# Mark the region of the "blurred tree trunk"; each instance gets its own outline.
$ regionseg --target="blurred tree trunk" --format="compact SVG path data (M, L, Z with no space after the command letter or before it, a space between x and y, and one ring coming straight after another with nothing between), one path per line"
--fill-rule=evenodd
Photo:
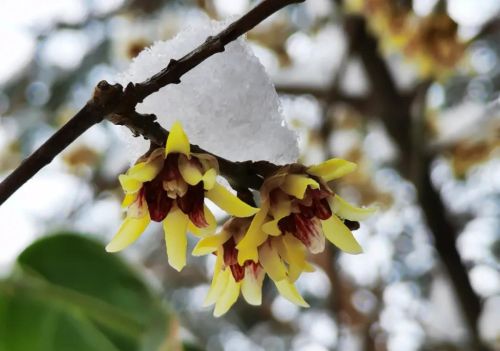
M379 55L376 38L368 32L364 18L356 16L346 18L345 27L351 41L355 43L354 50L361 60L367 73L371 86L371 94L370 98L375 112L381 120L399 150L399 167L403 175L408 179L413 182L417 190L418 199L433 237L436 250L450 277L471 335L471 345L476 350L487 349L481 343L477 324L481 311L481 301L472 288L467 271L456 248L456 230L448 219L446 209L438 192L434 187L430 179L431 163L434 156L421 148L426 146L422 112L425 107L425 95L429 82L423 82L412 97L408 98L399 93L385 60Z

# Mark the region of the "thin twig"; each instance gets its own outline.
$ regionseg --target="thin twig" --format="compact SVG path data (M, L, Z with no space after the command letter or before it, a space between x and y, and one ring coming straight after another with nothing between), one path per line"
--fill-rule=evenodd
M224 51L225 45L236 39L279 10L288 5L305 1L306 0L265 0L238 20L234 22L216 36L210 37L201 45L183 57L178 60L172 59L166 68L143 82L137 84L129 83L124 90L120 84L112 85L102 80L96 87L93 97L75 116L14 170L0 185L0 205L41 169L48 164L61 152L86 130L105 119L115 123L124 125L160 145L164 144L167 133L152 117L144 118L135 112L136 105L141 102L148 96L169 84L179 84L183 75L211 56ZM265 173L277 167L268 162L232 162L219 157L220 168L223 175L228 177L230 182L240 188L258 188Z

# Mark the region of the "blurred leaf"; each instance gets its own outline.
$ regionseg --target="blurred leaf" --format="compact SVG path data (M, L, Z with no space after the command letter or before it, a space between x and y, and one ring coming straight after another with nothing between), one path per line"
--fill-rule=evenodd
M204 349L198 345L188 342L184 342L183 345L183 350L186 351L204 351Z
M40 240L26 249L18 258L19 270L9 279L0 283L0 351L89 350L164 350L163 345L177 345L176 334L171 332L172 322L167 310L136 274L115 255L111 255L105 252L102 245L81 236L66 234L61 234Z
M0 350L4 351L47 350L67 350L84 351L91 350L114 351L119 350L91 322L82 315L70 312L65 312L48 302L40 299L31 298L21 295L17 297L17 290L13 289L11 294L5 294L2 288L0 294L1 298L0 307Z

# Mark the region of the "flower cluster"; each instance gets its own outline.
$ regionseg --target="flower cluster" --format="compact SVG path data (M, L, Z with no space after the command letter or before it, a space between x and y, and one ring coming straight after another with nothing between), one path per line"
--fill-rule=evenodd
M210 155L190 152L190 143L179 122L172 126L165 148L157 148L129 169L126 174L118 176L125 194L122 206L127 208L127 216L118 232L105 249L110 252L120 251L135 241L147 227L151 220L163 223L168 261L171 266L179 271L186 265L187 231L199 236L214 232L216 226L215 217L204 203L205 196L226 212L235 217L246 217L254 215L258 210L241 201L224 187L216 182L218 167L216 159Z
M165 147L153 151L119 178L126 195L123 203L127 210L127 217L113 240L107 247L107 251L119 251L134 241L144 230L151 220L163 222L168 259L171 266L180 271L186 263L187 230L201 238L192 252L196 256L214 254L216 258L212 283L204 305L215 305L214 315L219 316L227 312L239 297L240 292L249 304L260 305L262 298L262 286L266 274L271 278L281 295L296 304L305 307L309 306L293 284L303 272L314 271L313 267L307 260L309 253L316 254L324 251L326 239L345 252L356 254L363 251L350 230L359 228L359 222L374 212L372 208L357 208L340 197L328 186L328 182L352 172L356 166L350 162L335 158L308 168L298 164L284 166L265 179L260 190L260 207L255 208L243 202L216 182L218 167L216 159L210 155L191 153L188 140L180 125L176 123L172 128ZM205 196L232 216L216 234L216 220L204 203Z
M205 303L209 305L215 303L215 316L221 315L226 312L236 300L240 291L247 302L256 305L260 305L263 279L266 274L272 279L280 294L295 304L305 307L309 306L296 289L294 283L302 273L312 271L313 267L307 260L307 253L315 254L322 252L325 247L325 238L343 251L354 254L361 253L362 249L350 230L359 227L358 221L364 219L374 211L370 208L358 208L350 204L332 191L326 183L355 170L355 164L341 159L331 159L321 164L307 168L300 165L291 165L283 167L272 176L265 180L260 192L261 204L259 212L252 218L234 219L227 222L220 233L201 239L192 253L198 255L215 253L217 257L212 285Z

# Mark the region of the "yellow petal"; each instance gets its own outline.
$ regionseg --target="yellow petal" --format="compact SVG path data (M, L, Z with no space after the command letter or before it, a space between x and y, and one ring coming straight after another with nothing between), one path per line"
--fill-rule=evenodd
M297 264L293 263L289 265L288 270L288 280L293 283L298 279L304 270L302 267Z
M312 272L316 271L315 267L311 264L308 262L306 262L304 269L305 272Z
M294 284L290 282L286 279L276 282L275 280L275 284L280 294L287 299L293 303L300 306L305 307L309 307L309 304L305 301L296 288Z
M158 174L162 170L164 160L161 153L160 155L153 156L153 157L147 161L138 163L133 166L127 171L127 175L132 178L141 182L145 182L153 180Z
M306 191L309 185L313 189L319 189L319 184L315 180L307 176L298 174L288 174L284 182L281 186L281 189L286 193L299 199L303 199Z
M206 227L200 228L195 225L190 221L189 220L188 227L189 232L193 233L194 235L203 237L209 235L214 234L217 226L217 222L214 215L213 214L209 208L204 204L204 215L206 222L207 220L208 226Z
M301 274L305 271L309 271L310 267L309 263L305 260L307 255L305 246L303 245L301 241L291 234L288 233L284 235L277 238L273 239L273 244L275 244L277 248L279 254L285 261L288 265L288 280L292 282L296 281Z
M215 304L218 299L224 291L226 287L229 276L227 273L228 270L222 271L219 275L213 278L211 286L207 295L204 300L203 304L204 308L212 305Z
M248 217L255 214L259 209L251 206L247 204L234 195L222 185L215 183L213 188L205 192L205 196L211 200L219 207L225 211L229 214L236 217Z
M305 260L306 254L306 250L304 244L297 238L292 234L288 233L282 237L282 242L283 242L289 256L290 261L301 261Z
M259 255L259 261L265 271L270 277L270 278L276 282L287 278L287 270L276 249L270 242L266 242L266 243L260 246L258 251Z
M202 166L203 172L207 172L208 170L213 168L216 172L217 173L219 173L219 167L217 159L212 155L205 153L197 153L193 152L192 151L191 156L196 157L201 164Z
M240 249L238 249L238 264L243 265L245 261L250 260L254 262L258 262L258 251L257 247L244 247Z
M292 210L291 201L288 200L288 196L281 192L278 192L278 194L282 194L287 198L280 200L278 198L277 203L272 205L269 212L273 218L273 220L265 223L262 227L262 230L269 235L278 236L282 234L279 228L278 224L281 219L290 215Z
M287 252L283 255L289 265L289 274L288 276L290 281L293 282L298 279L298 278L303 271L307 271L308 265L306 258L307 257L306 250L302 242L291 234L287 233L286 235L281 238L283 243L284 248ZM281 250L280 253L281 256Z
M191 185L195 185L199 183L203 177L200 167L197 165L196 161L194 162L183 155L178 158L178 165L180 174L187 184Z
M243 265L246 260L251 260L257 263L258 259L258 254L257 247L264 243L268 236L267 234L263 232L261 228L263 223L266 218L269 206L268 202L264 202L261 209L254 217L249 227L242 240L237 244L236 248L239 250L238 255L238 264Z
M203 176L202 180L204 185L204 189L206 190L210 190L211 189L215 186L216 182L217 173L216 169L212 168L208 170L207 170Z
M141 235L148 225L150 221L149 213L146 212L146 215L140 218L126 217L120 228L117 233L111 241L106 247L106 251L111 252L116 252L122 250L134 242Z
M357 168L356 164L342 159L337 158L333 158L314 166L312 166L307 169L307 173L316 176L321 177L323 180L328 181L334 180L354 171Z
M223 264L223 259L222 255L217 255L216 264L215 262L214 272L211 285L203 303L204 308L214 304L223 291L227 283L228 274L223 274L222 268Z
M262 229L263 232L269 235L276 236L277 236L281 235L281 231L278 226L278 224L279 220L273 220L263 224Z
M222 255L217 255L216 258L216 262L215 262L213 275L210 288L204 300L203 305L205 307L209 306L215 303L226 283L218 280L220 276L221 277L223 261Z
M209 254L215 251L222 245L231 237L230 233L226 231L222 231L220 234L207 237L203 238L197 243L192 252L192 256L200 256L204 255Z
M173 207L163 221L163 227L165 234L166 247L169 265L180 272L186 263L187 237L186 232L189 219L180 209Z
M180 122L176 120L171 127L167 140L165 150L165 157L170 153L180 153L190 157L190 144L186 134L185 133Z
M261 305L262 299L262 286L265 275L265 273L263 269L259 267L257 272L254 271L253 265L247 265L245 269L245 276L241 284L241 292L244 298L249 304L254 305Z
M136 218L141 218L145 216L149 216L149 213L148 206L145 200L144 196L136 196L134 201L128 206L127 211L127 217Z
M329 201L332 211L340 217L346 219L353 221L361 221L365 219L371 215L377 210L374 207L370 208L360 208L353 205L349 203L338 195L335 195L335 197Z
M289 199L287 195L281 192L278 192L276 198L277 196L276 202L271 206L270 211L271 215L275 218L274 219L278 220L287 216L292 212L292 203Z
M229 269L225 269L227 270L222 273L228 275L227 282L223 292L218 298L216 302L214 311L213 316L218 317L226 313L230 308L237 300L239 295L241 282L236 282Z
M353 254L358 254L363 252L361 247L354 237L352 233L336 215L332 215L331 217L326 220L321 221L324 234L328 240L340 249L345 252Z
M137 198L138 193L127 193L124 198L121 205L122 208L125 208L131 205Z
M142 186L142 182L138 180L133 178L126 174L120 174L118 178L121 185L123 189L126 193L134 193L138 191L139 191Z

